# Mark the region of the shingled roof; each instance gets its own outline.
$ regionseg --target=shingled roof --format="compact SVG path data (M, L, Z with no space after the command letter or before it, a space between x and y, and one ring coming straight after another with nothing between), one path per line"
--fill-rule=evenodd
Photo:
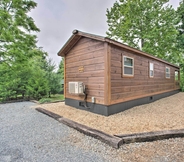
M60 56L64 57L75 45L82 37L83 39L83 37L92 39L100 41L110 43L108 44L112 44L121 48L123 48L127 50L129 50L141 55L157 60L172 66L179 68L179 66L172 64L164 60L158 58L154 56L139 50L131 47L122 43L116 41L109 38L92 34L83 32L78 30L74 30L72 33L72 35L60 50L58 53L58 56Z

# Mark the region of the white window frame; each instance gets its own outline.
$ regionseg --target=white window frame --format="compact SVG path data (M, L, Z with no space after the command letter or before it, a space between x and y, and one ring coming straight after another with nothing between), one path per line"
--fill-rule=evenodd
M152 78L154 77L154 63L153 62L149 62L149 77ZM151 71L153 71L153 75L151 77ZM151 63L153 68L152 70L151 68Z
M166 66L165 71L165 77L168 79L170 79L170 68ZM169 74L169 77L167 77L167 74ZM168 68L168 73L167 71Z
M124 56L122 57L122 61L123 67L122 65L123 76L129 77L133 77L134 75L134 58L128 56ZM133 65L132 66L124 65L124 58L127 58L132 60ZM125 74L124 71L124 67L132 68L132 74Z

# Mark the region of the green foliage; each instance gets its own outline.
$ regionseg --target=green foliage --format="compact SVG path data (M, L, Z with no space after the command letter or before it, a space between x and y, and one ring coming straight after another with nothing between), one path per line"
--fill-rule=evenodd
M39 100L39 103L43 104L44 103L48 103L52 102L52 99L50 98L43 98Z
M26 14L32 9L36 7L36 3L34 1L28 0L3 0L5 1L0 1L0 18L1 16L0 23L0 54L1 62L5 62L10 65L11 64L16 62L17 63L21 63L31 57L30 49L36 48L36 37L35 35L31 35L30 32L35 31L39 31L39 30L34 23L33 19Z
M62 89L61 81L62 79L62 75L59 74L55 72L56 66L53 62L52 59L47 59L49 60L43 60L45 66L42 68L45 70L46 74L45 76L48 82L49 90L49 98L51 94L55 94L59 93Z
M43 96L47 95L49 90L48 81L46 77L46 73L39 65L38 67L39 61L39 57L37 57L30 60L29 65L29 72L28 76L29 76L27 81L26 90L26 94L29 96L33 97L33 98L38 100L39 99Z
M180 51L180 52L182 55L181 59L179 60L180 64L180 82L181 90L184 91L184 0L181 0L180 3L179 7L178 7L176 12L178 16L176 17L178 17L177 26L178 31L177 40L177 47Z
M5 99L16 98L18 94L22 94L24 96L26 89L26 83L28 75L27 67L28 61L32 56L37 55L34 50L36 47L36 36L29 34L34 31L39 31L39 30L34 23L33 19L26 14L31 10L36 7L36 2L29 0L5 0L0 2L0 18L1 16L0 23L0 74L1 72L0 79L1 83L0 90L0 95Z
M181 91L184 92L184 63L182 64L180 64L180 83Z
M35 56L26 61L26 64L14 64L10 67L6 64L5 63L1 64L0 69L0 80L2 84L0 86L0 97L4 100L8 100L11 98L18 98L16 97L21 94L22 98L33 98L38 100L44 96L52 94L55 94L61 91L61 75L57 74L55 71L55 66L52 62L51 60L46 61L46 53L39 50L33 50L37 53L37 56ZM42 56L38 56L42 54ZM10 69L12 68L13 70Z
M177 16L174 9L166 3L170 0L134 0L136 1L128 0L120 0L116 1L111 9L107 9L107 21L109 28L107 33L108 37L116 40L120 40L124 43L130 46L141 50L149 53L166 60L170 60L172 62L177 62L178 60L172 58L178 57L179 53L175 45L177 33L175 26L177 20Z
M45 97L39 100L39 103L48 103L57 101L61 101L65 98L64 97L63 95L55 94L57 95L53 95L49 98Z
M184 73L182 73L180 79L180 83L181 91L184 92Z
M59 93L62 89L61 78L62 77L54 72L53 71L50 75L49 81L50 93L51 94L55 94Z
M178 41L178 46L182 51L183 53L184 51L184 47L183 49L184 45L184 0L182 0L180 3L179 7L178 7L176 12L178 15L178 31L179 31L177 39Z
M1 83L0 90L0 95L4 100L8 100L11 98L15 98L15 100L19 94L23 97L21 98L28 97L38 99L42 96L47 94L48 88L48 86L47 81L45 77L45 72L40 67L36 65L36 60L35 62L34 58L31 58L23 64L14 64L10 67L5 64L1 64L0 67L0 74L1 72L0 80L2 84Z
M0 98L3 100L8 100L12 98L16 98L21 95L22 98L27 97L36 99L40 99L42 97L51 93L57 93L61 88L60 79L59 75L54 72L55 68L50 62L46 60L47 53L42 50L36 46L36 36L31 33L40 31L39 30L34 23L34 20L26 14L36 7L36 3L32 0L4 0L0 2L0 83Z
M57 74L61 75L61 78L64 79L64 56L60 62L59 67L59 68L57 72Z

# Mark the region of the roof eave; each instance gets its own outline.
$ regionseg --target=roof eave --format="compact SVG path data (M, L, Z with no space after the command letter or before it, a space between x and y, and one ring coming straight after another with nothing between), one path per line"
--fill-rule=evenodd
M64 57L72 48L81 38L81 37L85 37L101 41L105 41L105 37L100 36L96 35L83 32L76 30L75 30L72 32L73 34L64 45L60 50L58 53L58 56L60 56Z
M71 49L78 41L80 39L80 35L78 38L79 39L74 39L77 38L77 35L72 35L60 50L58 53L58 56L60 56L64 57Z
M151 58L155 60L158 60L159 61L167 64L177 68L181 68L179 66L175 65L164 60L159 58L147 53L131 47L127 45L121 43L113 40L109 38L106 37L105 40L107 42L110 44L117 45L115 46L122 47L123 48L134 52L145 56Z

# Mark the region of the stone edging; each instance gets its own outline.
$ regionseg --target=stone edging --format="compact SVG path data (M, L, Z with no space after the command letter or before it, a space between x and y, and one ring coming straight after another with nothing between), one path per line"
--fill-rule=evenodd
M122 138L121 144L127 144L137 142L149 142L153 141L166 139L173 138L184 137L184 129L174 129L176 130L171 130L157 131L153 132L137 133L131 134L117 135L113 135L120 138Z
M13 100L2 102L0 102L0 104L14 103L19 102L29 101L37 104L49 104L60 102L65 102L65 100L59 100L51 102L41 103L40 103L36 100L24 99L19 99L17 100Z
M4 104L13 103L19 102L30 101L29 99L18 99L16 100L12 100L0 102L0 104Z
M159 131L153 132L139 133L131 134L115 135L113 136L103 132L78 123L71 120L65 118L57 114L51 112L42 108L36 108L36 110L51 117L60 122L85 134L86 135L91 136L115 148L119 148L121 145L126 144L137 142L146 142L160 140L171 138L182 137L184 137L184 129L177 130L173 130Z

